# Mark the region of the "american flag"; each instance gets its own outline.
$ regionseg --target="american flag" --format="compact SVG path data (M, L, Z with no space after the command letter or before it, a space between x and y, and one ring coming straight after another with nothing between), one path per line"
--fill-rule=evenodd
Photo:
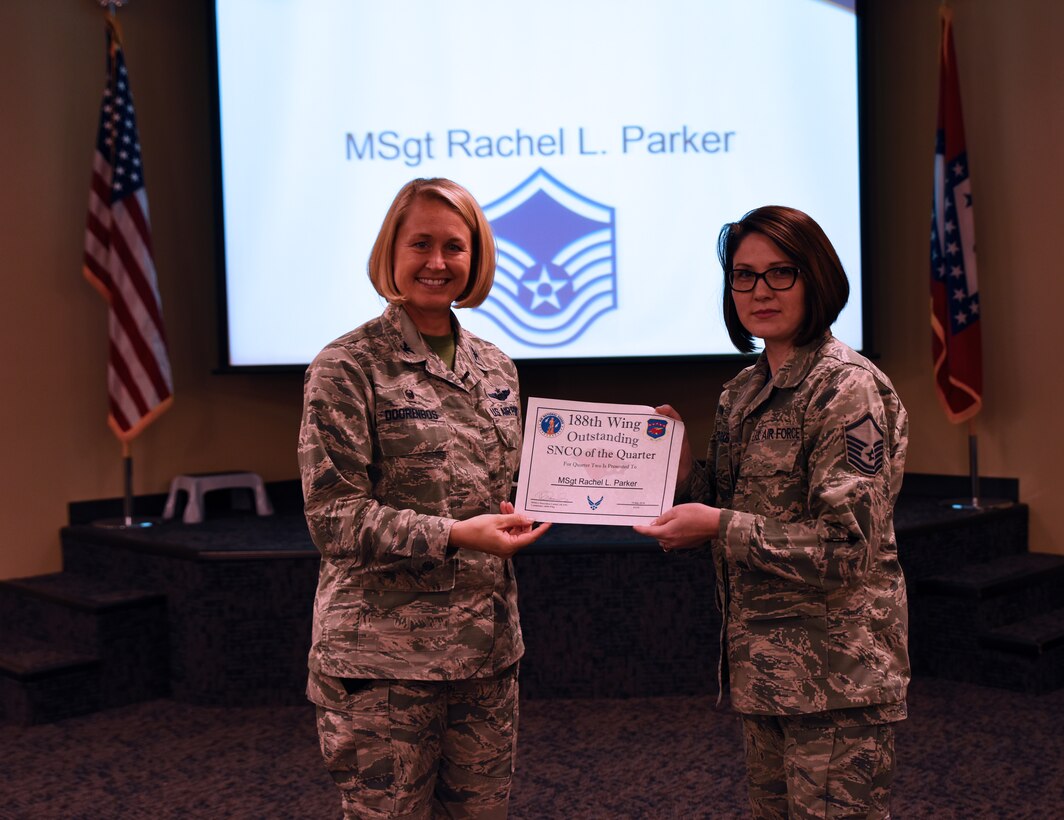
M931 225L930 281L933 364L937 391L949 421L957 423L973 418L982 407L982 353L980 319L980 300L977 280L973 209L950 11L943 7L939 103L934 170L934 194Z
M173 386L153 255L147 198L133 104L119 31L114 17L107 17L107 80L103 95L89 197L83 271L86 278L99 291L109 305L109 350L108 363L109 425L121 442L127 444L171 405Z

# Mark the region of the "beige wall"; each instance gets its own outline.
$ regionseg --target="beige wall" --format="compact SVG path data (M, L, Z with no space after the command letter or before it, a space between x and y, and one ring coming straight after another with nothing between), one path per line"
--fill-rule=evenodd
M103 30L95 0L34 0L0 7L6 46L0 52L0 156L4 165L0 229L5 296L0 302L0 342L6 354L0 412L0 520L3 524L0 579L60 570L59 534L69 501L122 495L121 451L105 425L105 307L79 274L89 167L103 72ZM1032 548L1064 552L1064 525L1054 513L1061 446L1054 430L1064 388L1051 352L1061 335L1064 288L1051 263L1062 215L1057 192L1064 190L1060 145L1064 87L1064 5L1052 0L953 0L976 209L986 354L986 406L978 421L983 474L1020 477L1022 498L1032 505ZM234 469L256 470L267 480L294 478L301 379L296 375L212 375L216 363L212 191L206 19L201 3L184 0L133 0L121 13L144 151L158 268L178 396L172 409L134 443L136 493L162 492L177 473ZM877 128L871 188L877 211L875 235L879 277L874 294L882 366L894 379L912 416L911 470L965 474L967 431L947 424L934 396L929 362L927 268L931 151L937 89L937 0L873 0L867 21L873 30ZM691 367L522 368L525 395L675 404L691 424L697 448L704 449L716 391L736 366L718 363ZM707 321L717 321L716 306L707 306ZM756 56L757 32L746 35Z
M1031 549L1064 553L1064 524L1058 514L1062 444L1054 429L1064 404L1064 385L1053 352L1064 337L1064 321L1058 309L1064 299L1064 283L1054 268L1055 241L1064 227L1061 193L1064 189L1064 55L1058 46L1064 31L1064 5L1052 0L951 0L974 196L983 323L985 404L975 421L982 474L1019 477L1021 498L1031 505ZM931 389L926 278L930 191L928 151L936 113L937 83L938 2L927 0L873 0L871 20L877 31L874 60L878 103L873 195L878 209L879 282L882 361L910 411L912 428L908 464L912 471L967 473L967 429L947 423Z

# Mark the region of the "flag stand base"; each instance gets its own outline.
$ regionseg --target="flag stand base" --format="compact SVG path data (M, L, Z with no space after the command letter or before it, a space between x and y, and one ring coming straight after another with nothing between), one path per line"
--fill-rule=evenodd
M940 506L946 507L956 510L970 510L975 511L984 510L1001 509L1013 506L1016 502L1007 499L997 498L967 498L963 499L945 499L939 502Z
M137 530L149 528L162 522L159 517L139 517L133 515L134 499L132 488L133 484L133 465L127 443L124 447L123 461L124 465L124 493L122 515L117 517L100 519L92 522L92 526L103 528L125 530Z
M160 519L156 518L130 517L120 517L116 518L102 519L92 522L92 526L103 528L131 530L144 529L154 526L160 523Z
M966 498L945 499L939 502L940 506L944 506L955 510L969 510L973 511L999 509L1010 507L1017 502L1008 499L998 498L985 498L980 496L980 484L978 468L978 445L977 438L970 428L968 439L969 444L970 488L971 495Z

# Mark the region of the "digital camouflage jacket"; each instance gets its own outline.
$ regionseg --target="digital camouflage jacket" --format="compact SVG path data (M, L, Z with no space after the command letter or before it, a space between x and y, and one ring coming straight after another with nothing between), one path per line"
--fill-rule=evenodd
M497 510L501 501L510 499L513 475L519 463L521 428L517 374L513 363L494 346L461 329L455 319L456 348L453 372L430 350L403 308L392 305L381 315L326 346L308 368L298 452L308 526L322 557L314 611L308 694L317 703L316 676L439 680L489 676L513 664L523 653L512 562L479 552L447 549L452 522Z
M799 350L771 377L765 355L723 387L707 461L707 474L692 482L692 493L707 503L722 508L719 537L712 545L718 580L718 600L724 616L732 705L740 713L785 715L882 706L890 708L867 710L873 722L903 717L908 678L906 586L898 559L892 513L902 482L907 439L907 415L889 379L866 359L827 334Z

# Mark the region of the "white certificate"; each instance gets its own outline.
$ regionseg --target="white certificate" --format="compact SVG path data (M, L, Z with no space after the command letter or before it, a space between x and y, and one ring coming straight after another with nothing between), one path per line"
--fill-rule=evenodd
M683 435L683 423L657 414L650 406L600 404L529 397L515 510L537 521L610 525L647 524L672 507Z

